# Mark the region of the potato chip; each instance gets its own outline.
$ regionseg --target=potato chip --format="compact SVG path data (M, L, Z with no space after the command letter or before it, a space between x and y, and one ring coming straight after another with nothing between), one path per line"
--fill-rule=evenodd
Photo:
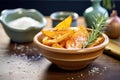
M76 32L72 35L72 36L66 43L66 48L68 49L77 48L81 49L83 44L87 39L86 35L82 32L80 30Z
M55 28L55 29L60 30L65 30L69 28L70 28L72 21L72 16L70 16L68 17L58 24Z
M47 36L45 36L42 41L42 43L49 46L57 42L57 41L49 39L51 38Z
M91 44L86 47L92 47L96 46L100 44L104 41L104 38L100 36L101 37L99 37Z
M59 48L65 48L63 47L59 44L58 43L54 43L53 45L52 43L52 47Z
M85 34L86 36L87 38L89 34L87 30L84 26L80 26L79 28L81 32Z
M51 30L49 30L43 29L42 31L44 35L49 36L47 37L55 38L57 35L56 36L55 31Z
M67 31L65 34L62 35L57 37L56 40L59 42L67 39L71 37L72 34L73 36L74 31L72 30Z
M45 35L52 38L57 38L59 36L69 32L70 30L71 29L65 30L49 30L43 29L42 31L44 35Z
M47 36L44 37L42 41L43 44L48 45L52 45L52 44L60 42L69 38L74 32L73 30L68 30L67 33L66 33L62 35L60 35L55 38L51 38Z

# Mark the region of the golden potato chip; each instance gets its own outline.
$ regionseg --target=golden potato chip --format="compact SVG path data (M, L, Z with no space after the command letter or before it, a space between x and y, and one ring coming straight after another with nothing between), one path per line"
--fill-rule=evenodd
M82 33L83 33L88 37L89 34L87 30L84 26L80 26L79 29Z
M68 49L77 48L81 49L83 44L87 39L86 35L82 32L80 31L76 31L78 32L75 32L72 36L66 43L66 48Z
M59 42L67 39L71 37L70 36L75 32L72 30L67 31L65 34L64 34L57 37L56 40Z
M55 43L61 42L61 41L65 40L71 36L74 32L73 30L68 30L67 33L66 33L62 35L60 35L55 38L51 38L47 36L46 36L43 38L42 43L46 45L51 45Z
M54 43L53 45L52 43L52 47L59 48L65 48L63 47L59 44L58 43Z
M92 47L96 46L100 44L104 41L104 38L100 36L101 37L99 37L91 44L86 47Z
M43 29L42 31L44 35L49 36L47 37L55 38L57 35L56 36L55 31L51 30L49 30Z
M60 42L59 43L64 49L66 47L66 43L69 38Z
M68 40L66 43L66 48L69 49L79 49L77 48L81 49L82 47L82 42L78 42L77 40L77 42L73 40Z
M57 38L59 36L69 32L70 30L71 29L65 30L49 30L43 29L42 31L44 35L45 35L52 38Z
M57 42L55 40L51 40L50 37L46 36L45 36L42 41L42 43L49 46L55 43Z
M72 16L69 16L66 18L55 27L55 29L60 30L65 30L69 28L70 28L72 21Z

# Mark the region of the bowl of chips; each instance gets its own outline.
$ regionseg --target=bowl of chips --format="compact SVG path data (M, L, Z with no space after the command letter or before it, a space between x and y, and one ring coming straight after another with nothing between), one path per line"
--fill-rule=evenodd
M103 33L99 32L99 36L90 44L85 46L86 43L88 39L89 34L93 31L90 29L88 29L83 26L77 27L70 27L71 21L72 21L70 16L68 17L57 25L55 28L47 29L43 29L42 31L35 35L34 39L34 43L38 46L42 55L50 61L58 66L59 68L67 70L76 70L84 68L94 61L97 58L102 54L105 47L108 43L109 42L109 38Z

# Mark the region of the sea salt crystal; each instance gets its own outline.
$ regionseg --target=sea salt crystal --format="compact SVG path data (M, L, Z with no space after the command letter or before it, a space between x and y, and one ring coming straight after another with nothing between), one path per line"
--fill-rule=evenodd
M97 74L101 72L100 71L98 67L93 67L89 72L88 70L89 75L93 75L92 76L97 73Z
M23 45L23 44L19 44L15 43L13 49L15 51L15 53L11 53L14 54L13 57L25 59L24 60L28 60L28 61L36 61L36 60L40 60L42 58L42 55L38 52L38 48L37 47L32 47L33 46ZM36 54L33 54L33 53L36 53ZM17 55L18 53L19 55ZM37 53L36 52L37 52ZM29 55L30 54L30 55Z
M30 26L39 27L41 26L41 23L40 22L36 20L31 18L32 17L22 17L20 18L19 18L8 23L8 24L11 28L20 29L24 30L25 29L29 28Z

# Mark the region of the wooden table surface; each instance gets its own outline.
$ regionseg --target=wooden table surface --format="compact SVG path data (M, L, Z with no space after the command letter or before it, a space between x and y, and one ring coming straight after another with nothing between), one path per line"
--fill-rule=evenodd
M73 71L67 71L59 69L58 67L47 60L40 54L38 47L35 46L33 42L29 43L24 43L20 44L12 42L11 42L9 38L5 33L3 29L2 25L0 25L0 80L120 80L120 61L105 54L103 54L91 64L87 67L81 70ZM48 22L48 23L46 27L51 27L51 21L48 16L46 18ZM83 18L79 18L78 23L78 25L83 24L84 24L84 20Z

